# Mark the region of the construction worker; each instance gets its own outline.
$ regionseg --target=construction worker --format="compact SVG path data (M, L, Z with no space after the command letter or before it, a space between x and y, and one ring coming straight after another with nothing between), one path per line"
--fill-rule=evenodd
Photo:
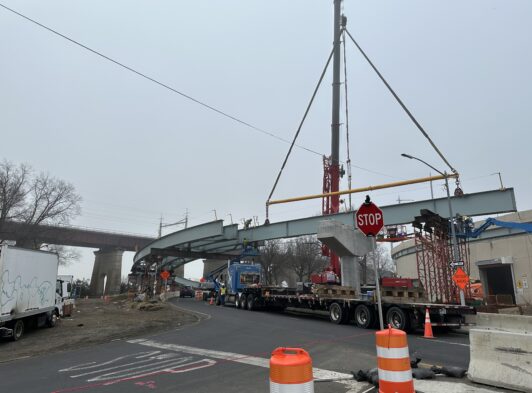
M220 289L220 304L224 306L225 300L226 291L225 284L222 284L222 285Z

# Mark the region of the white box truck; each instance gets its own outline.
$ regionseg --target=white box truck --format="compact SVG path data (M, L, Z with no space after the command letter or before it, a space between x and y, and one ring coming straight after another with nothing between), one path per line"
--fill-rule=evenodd
M56 326L57 318L63 314L62 293L62 286L57 276L58 268L58 258L57 254L49 252L19 248L3 244L0 248L0 337L11 337L14 341L19 340L23 335L26 326L34 324L38 327L46 325L50 327Z

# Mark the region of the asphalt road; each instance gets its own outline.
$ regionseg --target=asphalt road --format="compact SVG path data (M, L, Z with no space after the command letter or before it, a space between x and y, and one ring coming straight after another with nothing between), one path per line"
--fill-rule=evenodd
M103 392L140 392L144 391L210 393L215 392L268 392L268 360L272 350L279 346L302 347L310 353L315 369L315 378L341 377L353 371L376 367L374 330L363 330L350 325L335 325L325 320L296 315L266 312L253 312L226 307L217 307L190 299L174 300L174 306L196 312L200 317L198 323L153 336L146 332L146 336L135 340L117 341L78 350L14 361L0 365L1 391L30 393ZM410 353L416 352L425 364L451 365L467 367L469 360L468 336L448 332L432 340L423 339L420 334L409 335ZM315 392L362 392L368 388L366 384L353 382L315 383Z

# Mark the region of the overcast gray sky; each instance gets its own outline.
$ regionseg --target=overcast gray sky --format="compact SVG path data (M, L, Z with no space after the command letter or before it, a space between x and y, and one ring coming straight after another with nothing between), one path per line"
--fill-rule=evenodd
M214 219L214 208L219 218L238 220L255 216L264 221L264 203L289 145L236 123L137 76L0 8L0 121L2 158L27 164L73 183L83 198L83 212L74 224L95 228L155 235L161 213L167 223L183 218L187 208L193 225ZM366 1L344 0L349 29L461 175L465 193L498 188L498 178L489 174L501 172L505 186L515 187L519 210L532 209L532 190L530 157L532 114L532 2L525 0ZM0 0L3 4L198 99L288 140L293 136L332 45L332 0L117 1L78 1ZM353 188L428 175L428 169L399 155L404 152L416 155L445 170L443 164L351 44L347 48L351 151L353 164L374 172L353 168ZM298 148L292 154L275 196L288 197L322 191L322 158ZM321 153L330 154L331 77L329 73L300 136L299 143ZM372 200L383 206L401 199L424 199L431 196L428 183L372 193ZM270 214L273 221L317 214L322 204L318 201L273 207ZM94 257L85 250L81 262L66 269L89 278ZM342 157L345 161L345 129L342 129ZM123 266L129 270L132 254L127 253ZM442 187L436 186L436 196L444 195ZM355 206L362 202L363 195L355 196Z

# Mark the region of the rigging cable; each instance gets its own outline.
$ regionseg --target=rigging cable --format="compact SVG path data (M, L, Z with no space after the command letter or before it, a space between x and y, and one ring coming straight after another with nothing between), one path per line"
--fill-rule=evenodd
M276 188L282 173L284 169L297 139L315 98L321 84L325 75L329 65L334 53L337 43L333 47L330 53L324 68L321 74L318 82L314 90L310 100L305 111L301 121L295 134L289 149L286 155L276 179L266 202L266 219L268 222L269 212L269 202Z
M454 174L458 173L456 170L449 162L438 148L424 129L408 109L403 102L382 75L360 46L347 29L344 29L345 31L358 49L388 89L412 121L429 142L433 148L440 157L450 169Z

